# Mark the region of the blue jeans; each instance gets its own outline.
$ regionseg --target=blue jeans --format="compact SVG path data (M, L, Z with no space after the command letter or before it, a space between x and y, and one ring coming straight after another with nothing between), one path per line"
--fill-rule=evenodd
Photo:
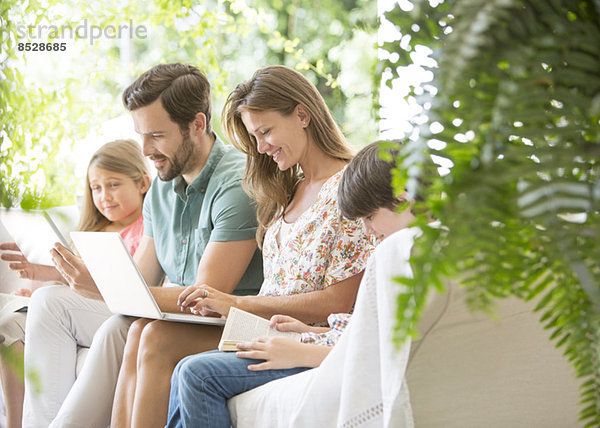
M235 352L210 351L205 353L189 356L180 361L172 375L167 427L191 427L230 428L231 423L226 400L236 395L257 387L273 380L289 376L306 370L309 368L299 368L275 370L251 371L247 369L247 365L258 363L263 360L243 359L236 357Z

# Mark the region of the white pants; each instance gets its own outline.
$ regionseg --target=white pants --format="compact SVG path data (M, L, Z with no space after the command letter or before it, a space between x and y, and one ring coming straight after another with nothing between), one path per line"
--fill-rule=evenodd
M103 323L95 335L82 370L66 398L56 417L49 427L54 428L105 428L110 424L110 420L114 395L125 346L129 326L138 318L114 315Z
M76 379L77 350L78 346L89 347L96 332L103 322L110 317L111 313L104 302L82 297L63 285L55 285L41 288L35 291L30 299L25 334L27 338L25 345L25 396L23 418L23 427L30 428L47 427L54 418Z

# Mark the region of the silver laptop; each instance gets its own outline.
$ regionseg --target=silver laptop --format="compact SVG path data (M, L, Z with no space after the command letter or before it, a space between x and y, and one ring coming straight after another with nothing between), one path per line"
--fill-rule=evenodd
M14 209L0 209L0 220L29 262L39 264L53 266L53 264L50 252L56 242L61 242L66 248L70 249L67 241L58 228L50 216L46 211L30 211Z
M130 254L120 234L116 232L71 232L71 238L110 310L114 313L145 318L221 326L225 324L225 319L210 317L205 317L189 314L165 313L160 310L137 266Z

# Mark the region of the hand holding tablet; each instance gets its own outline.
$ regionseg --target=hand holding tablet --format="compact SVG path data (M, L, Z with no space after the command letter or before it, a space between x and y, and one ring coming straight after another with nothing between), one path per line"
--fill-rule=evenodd
M9 263L9 268L14 271L16 271L19 278L40 281L49 281L62 280L54 267L35 263L30 263L25 256L20 250L18 246L15 242L7 242L3 243L0 243L0 252L1 250L0 259Z
M0 220L16 243L18 248L14 249L8 248L4 248L13 251L20 251L25 257L28 263L40 265L53 266L52 258L50 252L56 242L59 242L70 250L69 244L47 212L43 211L28 211L16 209L0 209ZM21 259L8 261L23 262Z

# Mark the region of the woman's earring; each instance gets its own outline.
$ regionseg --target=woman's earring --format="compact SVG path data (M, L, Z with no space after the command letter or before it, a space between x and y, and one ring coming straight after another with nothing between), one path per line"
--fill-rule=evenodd
M305 120L303 123L304 126L307 126L305 125L307 124Z

